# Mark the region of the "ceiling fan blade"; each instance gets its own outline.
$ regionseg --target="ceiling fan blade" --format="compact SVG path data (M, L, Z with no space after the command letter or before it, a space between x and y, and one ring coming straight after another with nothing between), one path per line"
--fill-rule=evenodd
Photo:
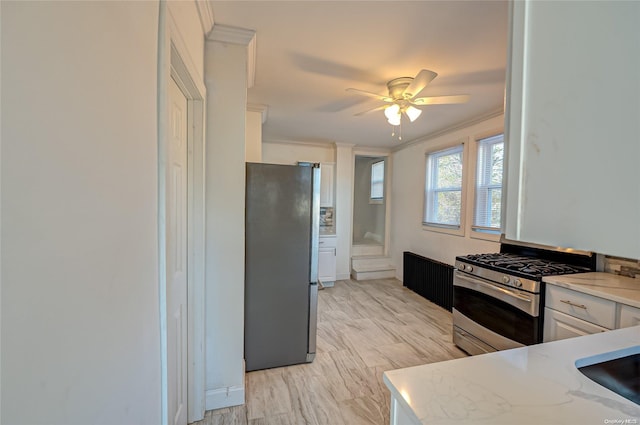
M383 105L367 110L354 114L354 116L361 116L368 113L384 109L388 107L390 105Z
M470 95L452 95L448 96L438 96L417 98L409 101L413 104L417 106L429 105L446 104L455 104L466 103L470 99Z
M352 92L356 94L372 97L385 102L391 102L394 100L388 96L384 96L369 92L353 88L347 88L346 91Z
M405 89L404 93L405 97L411 99L424 89L438 74L434 72L429 70L423 69L418 73L409 86Z

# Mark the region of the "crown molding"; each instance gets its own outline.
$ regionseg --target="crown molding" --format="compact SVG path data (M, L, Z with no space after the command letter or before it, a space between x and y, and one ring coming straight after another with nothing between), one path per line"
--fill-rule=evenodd
M353 150L354 154L360 156L375 156L379 155L386 156L390 155L392 152L391 148L371 146L360 145L356 145Z
M345 143L339 142L334 142L334 144L336 147L337 149L338 147L345 148L352 148L356 146L356 144Z
M220 42L247 46L247 88L253 87L255 83L256 46L256 31L248 29L217 24L214 23L213 27L207 36L207 41Z
M268 113L268 105L260 104L253 104L249 103L248 105L247 103L247 111L256 112L261 113L262 121L263 125L266 122Z
M305 141L283 140L263 140L263 143L270 144L294 145L315 147L330 148L334 148L335 143L332 141Z
M214 22L213 5L212 0L193 0L195 1L201 24L203 31L205 35L209 33L214 26Z
M218 24L214 23L213 27L207 36L207 41L213 41L222 42L247 46L251 43L255 36L256 31L248 29Z
M395 146L391 150L393 153L404 149L416 144L426 142L437 137L447 134L454 131L460 130L504 114L504 109L501 107L500 109L492 111L482 115L477 116L468 120L428 134Z

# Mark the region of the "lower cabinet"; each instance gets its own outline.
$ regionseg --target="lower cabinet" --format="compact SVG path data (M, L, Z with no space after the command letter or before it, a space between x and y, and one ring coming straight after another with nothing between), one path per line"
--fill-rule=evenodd
M575 317L546 307L545 309L544 326L543 342L547 342L602 332L610 329L605 328Z
M330 287L334 285L336 278L336 236L327 236L325 237L320 237L318 257L318 277L319 279L325 287Z
M619 328L631 327L633 326L640 325L640 309L632 306L622 304L620 305L619 322Z
M635 326L640 324L640 308L570 289L546 283L546 303L544 317L543 342L547 342L602 332L613 329Z

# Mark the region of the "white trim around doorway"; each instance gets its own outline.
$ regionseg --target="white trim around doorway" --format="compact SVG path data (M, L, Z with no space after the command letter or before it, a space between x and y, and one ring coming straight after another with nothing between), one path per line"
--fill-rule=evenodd
M185 42L165 2L160 2L158 50L158 204L159 308L161 328L161 390L162 424L168 425L167 357L166 266L166 215L163 209L166 198L166 171L168 118L167 113L169 83L173 78L187 98L188 116L188 189L187 280L188 356L187 365L188 423L203 419L205 410L205 327L204 284L205 222L205 132L206 88L199 72L191 59Z

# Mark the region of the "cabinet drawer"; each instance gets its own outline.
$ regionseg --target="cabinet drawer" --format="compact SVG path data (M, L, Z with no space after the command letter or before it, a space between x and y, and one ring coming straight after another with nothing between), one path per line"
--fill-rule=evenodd
M335 248L336 246L336 237L334 236L325 237L321 236L319 239L319 248Z
M587 335L607 331L608 329L574 317L546 307L544 321L543 342L547 342Z
M640 325L640 308L633 307L628 305L620 304L620 315L619 328L631 327L633 326Z
M612 301L579 292L556 286L547 284L546 289L546 298L545 305L550 308L609 329L615 329L616 309L616 303Z

